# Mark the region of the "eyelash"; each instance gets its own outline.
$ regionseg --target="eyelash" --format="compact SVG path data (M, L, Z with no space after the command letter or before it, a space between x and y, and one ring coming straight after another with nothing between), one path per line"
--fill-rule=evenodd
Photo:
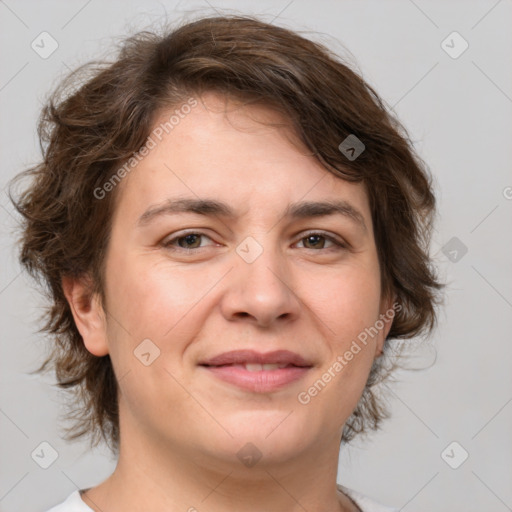
M205 237L211 240L209 236L199 231L191 231L189 232L182 233L166 241L162 242L162 246L168 250L189 253L194 252L198 252L206 247L190 248L174 247L174 243L191 235L197 235L201 237ZM332 247L316 249L312 248L307 250L314 251L318 251L345 250L349 248L348 244L339 241L334 237L322 232L312 231L299 239L299 243L306 239L313 236L319 236L332 243L337 247Z

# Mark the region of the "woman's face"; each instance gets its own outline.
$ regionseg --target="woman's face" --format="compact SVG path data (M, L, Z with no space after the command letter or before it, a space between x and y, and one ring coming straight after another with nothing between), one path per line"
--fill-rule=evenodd
M229 102L227 117L224 112L224 99L209 93L194 107L159 141L121 183L106 262L106 321L103 333L84 337L89 350L98 354L109 351L119 383L122 444L130 436L142 436L150 443L231 461L243 454L262 458L260 463L289 460L291 456L339 443L343 426L359 400L372 364L390 327L389 322L372 337L361 333L377 324L391 304L381 300L380 274L367 193L362 185L345 182L326 171L306 150L290 143L284 128L271 127L258 121L283 121L278 114L261 106L241 107ZM165 113L156 125L168 121L171 113Z

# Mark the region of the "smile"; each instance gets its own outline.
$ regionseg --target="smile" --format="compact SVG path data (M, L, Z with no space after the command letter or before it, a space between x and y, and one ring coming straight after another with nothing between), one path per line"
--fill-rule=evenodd
M249 363L245 364L236 364L217 366L213 366L201 365L209 374L215 378L231 384L248 391L258 393L265 393L277 391L297 381L302 378L310 371L311 367L300 367L292 365L272 364L261 364Z

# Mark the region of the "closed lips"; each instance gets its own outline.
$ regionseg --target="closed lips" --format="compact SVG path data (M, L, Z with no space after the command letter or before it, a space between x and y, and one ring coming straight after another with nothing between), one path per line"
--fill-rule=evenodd
M216 367L231 366L244 368L249 371L274 370L290 367L311 367L313 364L300 355L290 351L284 350L277 350L272 352L262 353L252 350L239 350L222 353L216 356L200 362L200 365L208 367Z
M264 353L253 350L236 350L238 351L225 352L199 363L209 374L241 389L253 393L269 393L278 391L304 377L313 368L313 363L305 358L293 352L285 350L279 350Z
M237 364L215 365L205 365L203 366L218 367L228 367L226 366L244 368L249 371L258 371L267 370L265 371L281 369L283 368L296 366L295 365L289 364L267 363L263 364L253 363L244 363L242 364Z

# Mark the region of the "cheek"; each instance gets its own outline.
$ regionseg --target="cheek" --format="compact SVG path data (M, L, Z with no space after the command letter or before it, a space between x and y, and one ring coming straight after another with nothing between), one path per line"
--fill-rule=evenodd
M110 270L107 277L107 292L110 317L108 323L109 347L122 398L121 403L137 417L153 418L155 422L163 412L178 411L190 405L188 396L173 377L181 381L180 354L194 335L190 323L183 321L201 296L201 291L189 286L188 277L178 270L151 263L145 258L111 257ZM203 288L207 287L208 283L203 282Z
M318 397L315 401L319 407L327 402L337 411L336 417L343 417L355 407L364 388L374 359L377 336L372 336L369 330L379 318L380 296L380 277L377 265L370 262L365 265L353 265L342 269L335 279L323 280L323 285L315 297L316 302L312 306L328 328L323 330L329 342L329 354L322 368L322 372L312 384L316 389L311 389L312 393L318 392Z
M174 266L170 266L168 262L160 263L151 262L144 257L120 258L111 259L111 270L107 279L107 286L110 293L110 305L112 313L116 315L123 327L135 337L142 339L153 336L155 340L164 338L167 333L186 316L211 285L206 279L200 279Z
M131 261L127 258L112 258L111 272L107 280L107 292L111 316L108 323L109 349L114 367L119 377L129 373L131 378L140 383L144 382L145 392L137 387L128 392L126 396L137 396L141 393L152 397L157 396L162 385L171 388L176 384L167 371L182 381L188 372L183 363L184 353L201 332L209 310L208 301L210 297L209 292L218 280L218 275L209 273L203 274L196 270L179 268L168 261L150 262L149 258L139 257ZM158 355L150 365L146 368L136 356L148 352ZM180 388L176 392L180 395Z
M370 261L365 265L349 265L343 268L335 276L331 275L322 280L322 286L314 295L316 303L314 307L322 317L326 318L326 322L332 330L331 334L342 347L350 339L354 338L367 327L373 324L378 318L381 298L380 277L377 267Z

